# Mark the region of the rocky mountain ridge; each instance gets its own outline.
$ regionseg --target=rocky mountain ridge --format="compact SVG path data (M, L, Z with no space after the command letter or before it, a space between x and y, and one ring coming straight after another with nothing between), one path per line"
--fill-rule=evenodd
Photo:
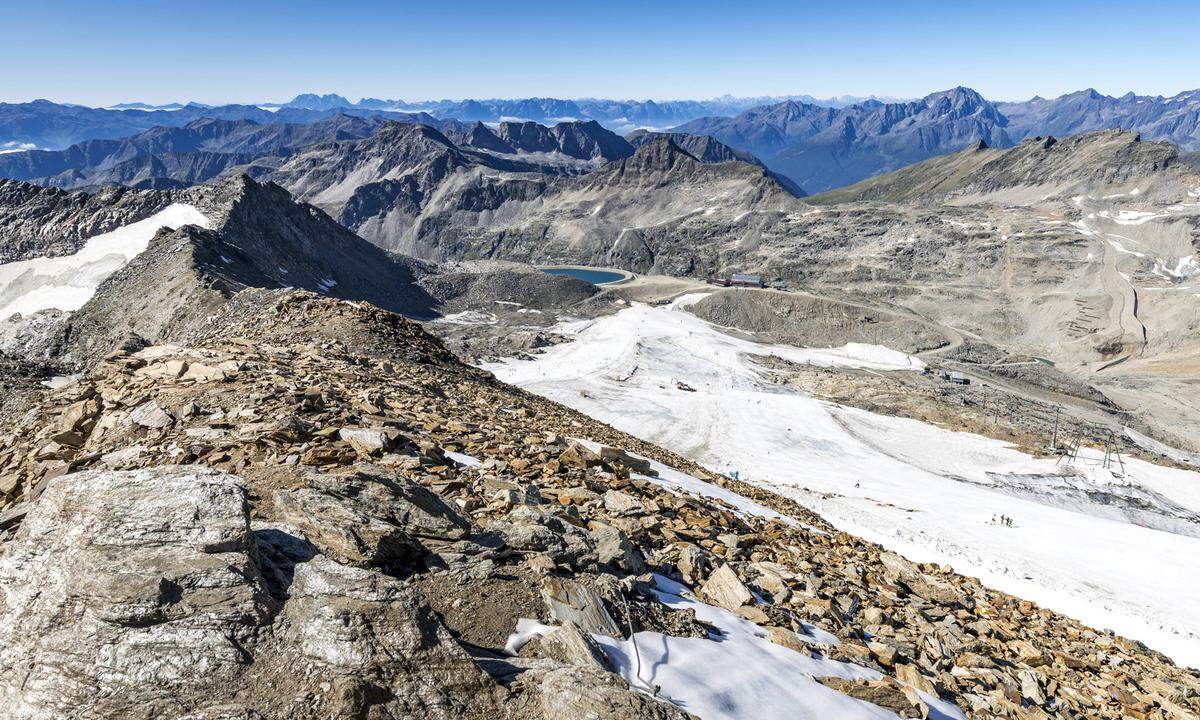
M74 313L42 313L13 322L6 318L5 335L21 334L24 326L38 328L19 354L33 358L54 358L62 369L84 366L131 335L155 343L209 322L212 312L232 295L248 287L297 287L331 296L371 302L377 306L419 317L432 315L437 302L415 283L432 269L411 259L391 255L353 234L314 207L296 203L284 189L240 176L222 184L166 193L121 191L92 195L37 188L36 193L85 208L109 200L115 201L105 211L107 221L123 225L177 201L197 206L209 221L209 229L191 225L158 231L145 250L104 280L93 296ZM79 212L65 216L58 230L61 236L38 253L74 251L70 243L90 231L90 217Z
M1099 187L1123 185L1141 179L1152 179L1174 167L1179 157L1178 148L1168 143L1143 141L1140 134L1126 131L1100 131L1059 139L1052 136L1029 138L1010 148L991 148L982 143L954 154L930 159L895 172L877 176L858 184L828 192L814 198L814 203L872 200L899 202L967 195L982 195L1021 186L1054 187L1063 194Z

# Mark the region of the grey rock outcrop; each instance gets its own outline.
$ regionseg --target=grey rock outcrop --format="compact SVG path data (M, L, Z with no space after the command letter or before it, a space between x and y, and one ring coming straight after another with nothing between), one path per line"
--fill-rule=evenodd
M419 593L393 578L316 555L294 565L283 597L276 598L263 573L256 533L251 531L245 487L239 478L204 467L171 466L127 472L92 471L53 480L0 560L0 696L8 717L29 719L74 717L155 718L197 713L196 717L346 717L453 718L491 706L492 685L440 624ZM297 696L307 699L304 710L290 709Z
M48 719L72 716L152 717L182 708L183 699L214 694L240 677L258 629L269 622L275 607L255 563L244 488L236 478L212 470L182 467L120 473L88 472L52 481L0 561L0 696L11 717Z
M363 466L350 472L327 475L314 471L308 473L312 487L276 491L275 500L276 510L288 524L296 527L323 553L342 562L364 567L380 566L397 567L424 555L420 540L451 542L464 538L470 525L432 492L394 473Z
M98 193L73 193L17 181L0 179L0 264L37 257L68 255L77 252L86 239L148 217L170 204L170 198L164 194L121 188L106 189Z

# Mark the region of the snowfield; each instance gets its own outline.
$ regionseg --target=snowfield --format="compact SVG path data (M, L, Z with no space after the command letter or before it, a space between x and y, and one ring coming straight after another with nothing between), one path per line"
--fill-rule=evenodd
M1200 475L1126 458L1125 469L1104 467L1100 453L1084 451L1073 467L1031 457L998 441L918 422L837 406L765 382L755 368L753 356L773 355L797 362L830 363L879 370L917 369L919 362L887 350L819 350L757 344L732 337L678 307L690 298L666 307L634 306L606 318L565 324L555 330L575 338L530 361L508 361L488 366L499 378L575 408L634 435L679 452L716 471L732 474L800 501L839 527L918 561L942 563L1004 591L1143 642L1189 666L1200 664ZM994 521L1000 514L1013 518L1013 526Z
M100 283L146 249L153 236L163 227L174 229L189 224L209 227L209 221L197 208L186 204L176 203L145 219L88 239L77 253L67 256L35 258L0 265L0 318L6 318L15 313L28 314L51 308L72 311L82 307L94 294Z

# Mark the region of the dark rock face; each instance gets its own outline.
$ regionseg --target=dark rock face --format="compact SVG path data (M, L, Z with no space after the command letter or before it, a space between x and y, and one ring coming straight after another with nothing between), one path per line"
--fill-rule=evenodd
M149 217L171 203L169 195L123 188L107 189L95 194L72 193L16 181L0 180L0 264L37 257L68 255L78 251L85 239Z
M564 122L548 127L532 122L502 122L494 134L503 142L517 151L532 152L559 152L578 159L612 161L633 155L633 147L621 137L604 128L595 121L582 122Z
M708 135L690 135L686 133L665 133L640 130L629 134L625 139L637 149L661 137L667 136L677 145L701 162L714 163L740 161L762 166L762 162L751 153L741 150L736 150Z
M701 162L705 163L744 162L766 168L765 164L751 153L741 150L736 150L708 135L691 135L684 133L660 133L644 131L636 131L625 138L637 149L660 137L667 136L681 148ZM795 197L803 197L807 194L800 186L784 175L769 170L770 176Z
M498 136L490 129L481 122L475 122L467 132L458 137L454 138L456 142L485 150L509 154L515 153L516 149Z

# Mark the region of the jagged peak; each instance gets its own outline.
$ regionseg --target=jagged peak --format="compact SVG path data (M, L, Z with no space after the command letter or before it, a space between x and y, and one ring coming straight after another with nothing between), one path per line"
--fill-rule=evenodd
M402 141L425 140L444 145L450 148L456 148L455 144L436 128L420 123L409 123L398 121L386 121L370 139L382 143Z
M631 162L636 162L643 165L658 166L665 168L672 166L677 160L685 158L698 164L700 161L684 149L669 135L663 135L652 139L639 147L632 157L627 160Z
M980 93L973 89L963 86L957 86L948 90L931 93L921 100L926 104L931 104L941 99L947 99L956 105L980 105L988 102Z

